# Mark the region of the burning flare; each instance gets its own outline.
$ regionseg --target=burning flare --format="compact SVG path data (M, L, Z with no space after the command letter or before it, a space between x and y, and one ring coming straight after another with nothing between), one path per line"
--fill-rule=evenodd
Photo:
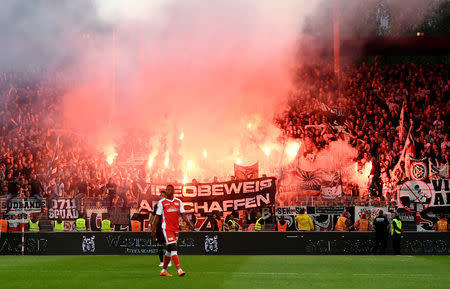
M114 161L114 156L107 156L106 160L109 165L112 165Z
M188 170L192 170L193 166L193 162L190 160L188 161L187 162L187 168Z
M166 168L169 166L169 152L166 152L165 156L164 165Z
M105 152L106 158L106 162L110 165L112 165L114 161L114 160L117 156L118 155L113 146L108 146L107 148L106 146Z
M290 140L286 145L286 154L289 160L290 161L294 160L297 155L298 152L301 145L302 144L298 141Z

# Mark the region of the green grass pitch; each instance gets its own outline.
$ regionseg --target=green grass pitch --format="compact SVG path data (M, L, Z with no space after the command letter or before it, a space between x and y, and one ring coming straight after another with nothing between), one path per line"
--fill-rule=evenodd
M450 256L282 256L186 256L180 255L181 266L187 273L185 277L177 277L175 267L170 267L169 271L174 277L159 277L158 256L0 256L0 288L12 288L16 289L27 288L56 288L60 289L83 288L131 288L135 289L144 288L158 289L163 288L179 288L183 289L196 288L233 288L276 288L391 288L450 288Z

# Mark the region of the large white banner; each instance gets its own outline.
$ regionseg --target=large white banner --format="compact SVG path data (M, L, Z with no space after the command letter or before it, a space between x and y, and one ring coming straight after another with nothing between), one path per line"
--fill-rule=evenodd
M40 204L37 199L31 198L13 198L9 204L10 210L6 215L6 196L2 196L4 197L0 197L1 208L0 212L4 214L4 219L8 220L9 224L26 223L31 219L31 214L36 213L40 213L42 209ZM42 207L46 207L46 202L43 198L42 203Z
M405 182L398 187L398 204L410 212L420 212L426 209L436 207L446 207L450 206L450 196L449 179L436 179L438 180L433 180L429 183L422 181L413 180Z

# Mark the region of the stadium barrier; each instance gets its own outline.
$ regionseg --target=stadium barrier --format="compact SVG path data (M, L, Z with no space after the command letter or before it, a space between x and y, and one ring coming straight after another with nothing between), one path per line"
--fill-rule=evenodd
M220 255L241 254L245 255L272 254L370 254L373 246L374 233L364 232L352 232L348 233L336 232L180 232L179 249L181 254L203 255L214 254ZM145 232L88 232L84 233L72 232L65 233L25 233L25 255L71 255L94 254L104 255L117 254L157 254L157 246L151 239L150 234ZM435 255L450 255L450 233L422 232L409 232L404 234L402 242L402 253L410 255L418 254ZM21 233L2 233L0 239L0 254L5 255L21 254ZM391 242L388 242L388 253L393 254Z

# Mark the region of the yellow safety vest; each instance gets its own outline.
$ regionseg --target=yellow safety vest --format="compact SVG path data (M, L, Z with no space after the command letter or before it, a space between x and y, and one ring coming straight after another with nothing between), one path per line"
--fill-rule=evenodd
M260 220L264 219L261 217L256 221L255 226L255 231L261 231L262 229L262 223L261 225Z
M64 222L63 220L61 223L57 223L59 222L55 220L54 225L54 232L64 232L65 229Z
M33 232L39 232L39 221L33 222L31 219L29 222L29 230Z
M236 229L237 225L235 221L230 219L227 223L231 221L232 223L232 225L228 227L228 231L236 231Z
M82 218L78 218L77 220L76 218L76 231L86 231L86 220Z
M402 223L401 221L397 219L393 219L392 221L393 221L391 225L391 235L394 235L394 233L399 235L403 232L401 232L402 227ZM397 228L394 229L394 223L395 223Z
M111 225L111 221L107 219L103 219L105 220L102 220L101 225L101 231L104 232L112 231Z

